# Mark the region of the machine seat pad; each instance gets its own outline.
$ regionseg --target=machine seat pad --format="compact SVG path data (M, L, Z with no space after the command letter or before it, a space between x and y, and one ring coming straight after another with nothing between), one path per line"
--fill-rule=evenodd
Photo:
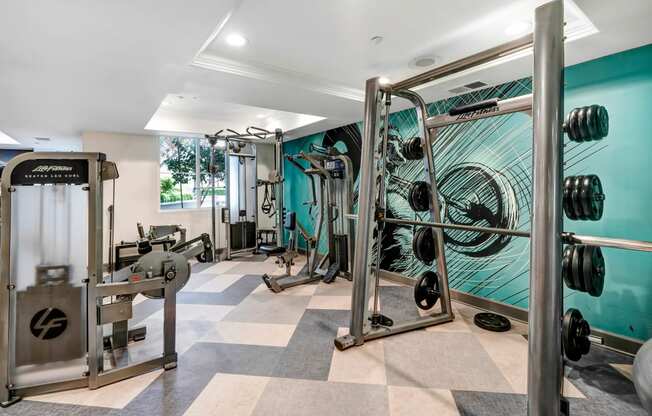
M273 245L271 245L261 244L258 249L259 251L268 255L274 255L281 254L285 253L286 249L286 248Z

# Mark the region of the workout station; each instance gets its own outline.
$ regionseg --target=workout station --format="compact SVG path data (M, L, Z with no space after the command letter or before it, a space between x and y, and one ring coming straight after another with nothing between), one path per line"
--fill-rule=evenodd
M3 62L0 71L0 217L0 415L389 415L491 416L652 415L652 244L649 111L652 106L652 2L640 0L625 3L572 0L466 1L453 5L417 1L347 4L339 2L199 2L188 8L166 0L159 4L35 4L10 0L0 31Z

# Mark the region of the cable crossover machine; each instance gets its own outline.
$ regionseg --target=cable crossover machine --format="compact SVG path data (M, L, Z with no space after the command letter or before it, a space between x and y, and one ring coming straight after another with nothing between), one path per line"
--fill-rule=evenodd
M598 221L602 216L605 197L599 177L593 175L563 176L563 133L572 141L580 143L604 138L608 133L608 117L606 109L598 105L575 108L563 119L564 13L562 0L555 0L536 8L532 34L433 69L394 84L380 84L379 78L369 79L366 84L365 112L359 184L359 209L353 268L353 285L350 333L335 339L335 346L341 350L375 339L433 325L443 324L453 320L443 230L447 229L530 238L530 274L528 374L528 416L554 416L570 414L568 401L562 397L563 359L577 360L589 351L591 342L589 325L578 310L570 308L562 317L563 280L569 288L600 296L604 284L605 266L600 247L652 252L652 242L582 235L562 230L562 219ZM436 141L438 128L506 114L526 111L533 117L532 231L442 223L432 145ZM447 114L429 115L425 102L413 88L524 50L534 50L533 94L507 99L493 99L452 109ZM380 270L380 251L384 224L415 226L413 242L416 257L436 270L425 271L418 279L400 275L395 280L415 282L415 300L421 309L430 310L439 301L440 310L418 319L397 324L379 312L379 279L398 275ZM392 97L407 99L416 107L418 136L401 142L401 153L405 159L423 161L423 179L412 184L408 200L413 210L427 213L429 221L385 217L385 168L388 147L389 115Z
M215 148L219 140L224 142L226 202L221 211L221 222L225 224L225 259L230 260L233 255L245 253L257 253L258 244L263 240L263 235L272 235L271 243L282 244L283 240L282 214L283 210L283 190L282 153L283 133L281 129L277 129L273 132L257 127L250 126L246 129L246 133L240 133L231 129L221 130L212 135L204 135L211 147L209 165L211 196L212 238L216 241L216 222L217 215L215 198L216 190L215 178L217 173L215 158ZM274 168L267 179L258 179L256 145L265 143L265 139L274 137ZM258 188L262 185L265 189L265 196L261 209L264 214L274 218L274 230L259 228L258 213Z

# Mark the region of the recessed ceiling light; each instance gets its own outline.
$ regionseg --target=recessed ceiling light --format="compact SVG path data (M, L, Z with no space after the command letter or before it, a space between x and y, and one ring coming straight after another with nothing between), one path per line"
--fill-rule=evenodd
M247 39L243 37L243 36L239 34L235 33L231 34L226 37L226 41L229 46L236 47L242 47L247 44Z
M528 33L531 29L532 26L531 23L524 21L516 21L506 27L504 31L506 35L511 36L523 34Z
M266 117L266 115L264 114L260 114L256 115L256 117L257 118L261 119Z
M375 45L379 45L385 39L381 36L372 36L374 37L370 38L370 42L375 46Z
M390 80L388 78L384 77L380 77L379 79L379 83L382 85L385 85L390 83Z
M408 67L415 69L427 68L432 66L440 62L441 62L441 58L433 54L429 54L425 55L422 55L414 58L408 63Z

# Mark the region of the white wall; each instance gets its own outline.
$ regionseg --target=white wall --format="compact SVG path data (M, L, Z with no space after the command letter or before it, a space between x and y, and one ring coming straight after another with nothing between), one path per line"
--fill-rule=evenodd
M137 238L136 222L142 222L147 230L150 225L161 224L180 224L188 230L188 237L192 238L204 232L211 234L211 212L209 208L175 210L159 210L159 136L137 135L97 132L84 132L82 136L82 149L87 152L104 152L108 159L116 163L120 177L115 182L115 241L133 241ZM273 163L273 146L259 145L257 149L258 161L258 178L266 178ZM104 209L105 247L108 247L108 213L106 209L111 204L112 192L112 184L109 180L105 183L104 198L105 202ZM225 247L224 227L220 220L218 208L217 229L218 247ZM259 212L260 227L270 228L272 223L265 215ZM258 200L262 200L261 192Z

